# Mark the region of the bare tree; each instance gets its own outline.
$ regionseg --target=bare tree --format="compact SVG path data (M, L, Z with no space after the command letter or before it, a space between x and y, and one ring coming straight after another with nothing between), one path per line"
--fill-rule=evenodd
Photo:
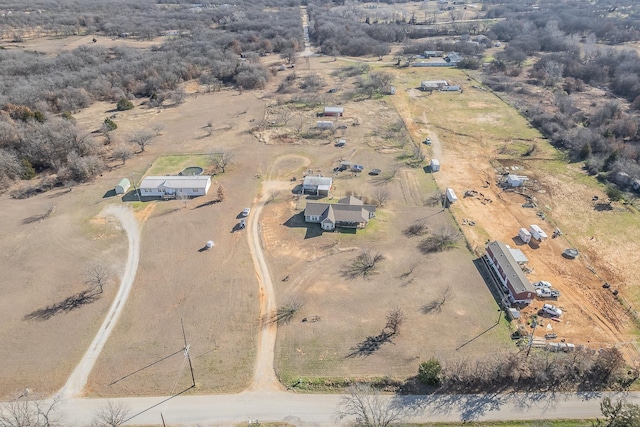
M394 405L391 400L381 395L379 391L367 384L358 383L348 388L348 394L341 399L338 409L338 418L342 419L346 417L355 418L357 425L365 427L386 427L402 421L406 413L406 407L399 405Z
M442 293L441 297L439 299L435 299L422 307L420 311L424 314L436 313L440 313L444 304L446 303L446 301L452 298L453 294L450 287L448 285Z
M390 193L387 188L382 187L378 187L374 192L374 199L378 207L383 207L383 206L390 198Z
M233 157L232 153L229 151L222 151L220 152L213 152L209 153L209 159L221 173L225 173L225 168L229 165Z
M120 144L114 148L112 152L112 155L114 158L122 161L122 165L125 165L127 160L133 157L134 154L132 149L128 146L123 144Z
M118 427L124 424L124 422L128 419L131 408L124 402L120 401L118 402L108 401L106 405L100 408L92 425L96 427Z
M155 135L156 136L160 136L162 132L165 128L166 127L162 124L157 123L157 124L152 125L152 127L151 128Z
M421 241L418 246L418 247L422 253L426 254L444 251L456 247L461 237L461 235L459 231L449 226L441 228L435 233Z
M284 126L287 126L289 122L294 116L294 114L292 110L288 108L284 108L280 114L280 118Z
M288 324L303 307L304 303L298 299L294 299L294 300L280 307L273 313L269 315L264 319L266 323L276 323L279 325Z
M394 164L389 170L389 172L378 176L374 178L373 183L376 184L385 184L393 180L396 176L399 171L402 167L402 165L398 164Z
M392 310L387 314L387 322L384 328L389 331L391 335L397 335L400 326L404 320L404 314L401 308L396 308Z
M184 205L184 209L185 207L186 209L189 198L189 195L181 192L182 193L176 194L176 200L182 201Z
M110 268L100 261L95 261L86 269L85 274L85 282L92 290L96 290L100 293L103 293L104 287L108 284L112 277L113 273Z
M421 236L429 232L429 228L424 221L420 221L409 225L404 231L403 229L403 234L408 237L417 236Z
M360 277L367 278L372 275L377 274L376 268L378 263L385 259L382 254L368 250L364 250L360 255L353 259L351 263L345 266L342 271L342 276L348 279L352 280Z
M435 189L437 190L429 197L425 200L425 205L430 206L436 206L441 203L442 203L443 198L443 194L439 189Z
M147 130L139 130L129 135L128 141L135 144L139 146L141 152L144 152L147 145L151 143L151 142L155 136L153 133Z
M224 188L221 184L218 186L217 193L217 201L220 202L224 201L226 197L226 193Z
M57 410L57 405L61 399L57 397L51 400L28 400L25 398L18 398L18 399L0 406L0 427L55 427L63 425L58 421ZM23 396L27 397L25 392Z

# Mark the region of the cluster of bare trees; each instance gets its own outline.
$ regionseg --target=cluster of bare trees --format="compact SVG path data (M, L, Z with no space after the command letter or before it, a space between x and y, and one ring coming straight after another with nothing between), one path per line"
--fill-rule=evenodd
M60 398L44 399L37 396L33 397L27 388L24 393L15 400L0 405L0 427L57 427L65 425L61 420L59 409ZM90 425L93 427L117 427L123 425L130 417L131 409L126 403L122 402L108 401L105 405L99 408L93 420Z
M636 380L637 372L628 374L623 356L618 348L595 350L580 346L570 353L552 353L545 351L535 351L529 352L525 349L519 352L496 354L486 358L472 359L459 359L447 361L441 372L443 387L452 391L459 390L471 391L476 390L487 390L507 387L523 390L570 390L579 386L583 389L594 390L606 389L617 383Z

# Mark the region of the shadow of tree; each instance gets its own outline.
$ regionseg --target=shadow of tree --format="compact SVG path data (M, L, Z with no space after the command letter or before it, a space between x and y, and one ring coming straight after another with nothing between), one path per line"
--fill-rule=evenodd
M367 338L350 349L351 351L344 358L352 358L357 356L366 357L371 355L377 351L384 344L388 342L392 342L391 339L394 334L390 332L384 330L376 336L368 336Z
M86 290L73 295L61 301L43 308L38 309L24 316L22 320L34 320L45 321L58 314L63 313L67 313L84 305L89 304L97 300L100 294L93 290Z
M443 305L452 297L452 292L449 286L443 292L441 298L432 300L432 301L422 306L420 310L422 314L439 314L442 310Z

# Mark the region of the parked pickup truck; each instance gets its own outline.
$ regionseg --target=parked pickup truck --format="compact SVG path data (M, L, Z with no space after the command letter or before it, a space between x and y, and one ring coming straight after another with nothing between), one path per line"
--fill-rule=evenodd
M537 296L541 298L556 298L556 299L560 296L560 292L554 289L550 288L537 288L536 291Z

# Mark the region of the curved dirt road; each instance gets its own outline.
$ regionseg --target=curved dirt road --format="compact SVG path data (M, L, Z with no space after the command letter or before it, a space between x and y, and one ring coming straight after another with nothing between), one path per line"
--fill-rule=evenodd
M137 221L130 209L123 206L110 205L102 211L101 216L113 216L119 220L128 238L128 256L125 269L117 295L109 310L105 319L84 356L76 367L59 393L62 398L69 398L80 395L83 391L93 367L117 321L124 307L134 281L138 266L140 251L140 233Z

